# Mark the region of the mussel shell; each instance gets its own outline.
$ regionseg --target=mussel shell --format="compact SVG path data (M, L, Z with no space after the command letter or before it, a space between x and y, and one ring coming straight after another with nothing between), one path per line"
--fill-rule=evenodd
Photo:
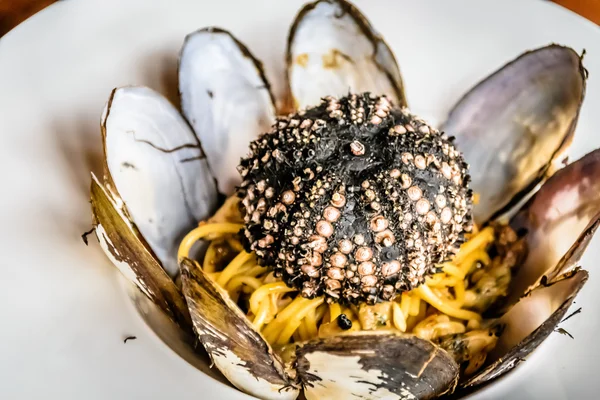
M184 330L191 333L191 321L187 306L181 293L172 280L158 262L154 254L135 227L123 212L122 202L118 202L112 194L92 174L91 195L91 203L94 219L95 233L102 248L113 264L167 315L170 319L176 323Z
M105 167L105 185L122 205L124 214L130 219L165 269L173 278L178 272L177 249L183 236L201 220L208 218L216 210L217 196L215 184L198 140L180 114L168 100L158 93L146 87L122 87L112 92L103 114L101 125L104 145Z
M458 379L458 366L446 351L427 341L411 335L405 335L383 332L366 332L354 334L317 339L301 346L296 352L297 373L304 387L304 392L307 399L360 398L369 399L381 398L390 399L431 399L453 390Z
M528 255L522 266L517 270L512 280L507 305L512 304L550 268L556 266L567 251L581 255L589 242L590 237L584 240L586 236L591 236L596 231L588 226L600 211L600 150L596 150L558 171L540 189L510 221L511 226L518 232L526 233ZM582 232L587 233L578 239ZM562 270L566 272L564 264Z
M478 386L498 377L511 370L542 343L555 329L557 325L564 317L578 292L588 279L588 272L582 270L558 277L553 281L546 282L540 285L525 296L498 321L505 325L505 330L499 338L496 348L488 355L489 365L475 376L461 385L466 388Z
M261 134L269 130L275 119L275 107L269 84L263 71L261 63L251 54L247 47L226 31L213 27L199 30L187 36L181 51L179 66L179 87L183 113L201 142L214 176L217 180L219 192L229 196L242 181L236 169L241 157L247 153L249 143L254 140Z
M196 334L210 356L215 365L231 383L244 392L265 399L294 399L299 395L299 390L288 376L280 359L275 355L267 342L251 325L247 318L230 298L227 292L221 288L194 262L188 259L182 259L181 265L183 292L187 301Z
M553 163L557 162L572 140L585 90L586 71L583 67L581 57L570 48L554 45L542 48L525 53L503 67L484 80L467 93L451 111L443 129L448 135L456 136L457 145L470 165L473 190L480 195L480 203L473 208L476 223L484 223L510 209L529 193L552 172Z
M344 0L320 0L308 4L299 12L290 30L286 58L289 89L296 109L301 109L318 104L321 98L328 96L344 96L350 92L357 93L368 91L378 95L386 94L396 106L405 106L406 102L401 75L392 51L361 12L356 7Z
M541 280L551 281L555 280L560 276L568 273L576 269L581 258L584 254L589 244L593 238L600 224L600 213L597 213L592 219L571 247L554 268L546 272L534 286L537 286L537 283L541 283Z

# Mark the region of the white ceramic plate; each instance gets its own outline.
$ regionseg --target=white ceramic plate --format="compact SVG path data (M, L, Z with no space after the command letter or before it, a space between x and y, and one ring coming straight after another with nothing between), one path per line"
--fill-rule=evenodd
M86 248L79 235L90 228L90 208L88 202L89 170L98 171L100 152L99 116L112 87L130 84L147 85L162 92L177 104L176 57L186 33L212 24L227 28L248 44L256 56L263 60L277 95L282 93L282 59L288 27L304 0L234 1L75 0L58 2L0 39L0 267L0 398L125 399L240 399L248 397L197 370L163 343L139 316L144 315L154 327L158 324L145 302L132 303L128 289L95 242ZM588 52L584 62L590 73L587 93L570 159L578 158L600 144L600 31L597 26L551 3L539 1L363 1L356 2L388 41L397 56L405 80L408 99L414 111L438 124L460 95L481 78L524 51L555 41ZM600 237L596 238L581 263L591 271L591 278L575 302L584 312L563 325L576 340L555 333L515 372L475 397L479 398L586 399L598 385L597 367L600 351L597 334L600 329L600 278L595 265L600 255ZM124 344L124 336L136 335L138 339Z

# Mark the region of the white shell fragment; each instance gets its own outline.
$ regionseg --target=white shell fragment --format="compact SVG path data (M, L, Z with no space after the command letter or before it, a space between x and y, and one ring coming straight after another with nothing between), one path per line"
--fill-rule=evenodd
M457 146L463 153L469 164L473 190L480 195L480 200L473 210L475 222L481 224L511 208L530 192L552 172L553 164L562 161L562 154L571 143L585 92L586 74L580 57L573 49L556 45L550 45L524 54L500 69L473 88L453 108L443 129L447 135L456 137Z
M209 217L216 208L217 198L215 183L197 139L185 121L171 103L160 94L146 87L125 87L114 90L105 108L102 119L105 154L107 187L125 204L127 214L164 267L172 277L178 272L177 249L183 236L201 220Z
M329 399L348 399L352 398L369 399L410 400L435 398L454 388L458 377L458 366L448 353L430 342L411 335L402 335L384 332L378 333L370 332L345 335L313 340L299 348L296 352L297 373L303 384L305 396L308 400Z
M292 26L288 40L287 62L289 85L295 108L300 109L319 104L321 98L328 96L344 96L350 92L357 93L368 91L378 95L386 94L398 108L406 105L401 75L397 63L391 50L358 9L344 0L321 0L307 5L301 10Z
M229 297L228 293L209 278L196 263L188 259L183 259L181 265L183 290L197 336L211 357L215 365L232 384L242 391L262 399L293 400L298 396L299 391L285 371L283 364L260 333L255 330L239 308Z
M236 168L241 158L246 155L250 142L269 130L275 119L275 110L268 82L265 77L260 63L252 56L247 48L229 33L217 28L207 28L195 32L187 36L181 51L179 69L179 86L183 113L191 125L201 142L220 192L230 196L241 180Z

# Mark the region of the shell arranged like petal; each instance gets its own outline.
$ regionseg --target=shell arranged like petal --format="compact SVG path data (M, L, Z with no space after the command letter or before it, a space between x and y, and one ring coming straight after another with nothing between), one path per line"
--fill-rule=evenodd
M553 281L562 275L567 274L576 269L581 258L584 254L589 244L593 238L600 224L600 212L593 217L593 218L567 252L561 259L554 268L546 272L534 286L540 284L542 279L546 279L548 281Z
M297 373L303 384L305 396L308 400L337 398L342 399L354 398L375 399L432 399L453 389L458 379L458 366L446 351L425 340L409 335L371 332L367 333L338 336L314 340L300 347L296 352Z
M581 255L589 241L577 239L583 232L590 231L586 227L600 211L600 150L596 150L560 170L548 180L520 211L511 219L511 226L517 231L525 231L528 250L528 257L513 278L507 304L512 304L551 267L555 266L573 245L571 252Z
M492 362L489 366L463 384L462 387L471 387L480 385L511 370L542 343L554 330L556 326L564 317L575 297L588 279L588 272L581 270L576 272L559 277L555 280L540 285L523 298L500 319L500 323L505 324L505 330L499 338L497 346L488 357Z
M456 137L457 143L471 167L472 187L480 197L480 203L474 207L475 222L481 223L508 210L546 178L552 167L571 142L585 91L586 73L579 55L569 48L556 45L546 47L525 53L484 80L467 93L452 110L444 127L445 132Z
M398 108L406 105L401 75L392 51L358 9L344 0L321 0L308 4L300 11L293 24L288 38L287 59L288 81L295 108L302 109L319 103L320 99L326 96L343 96L349 93L371 92L377 95L386 94Z
M247 318L230 298L226 291L221 288L206 275L199 266L189 259L182 259L181 265L183 290L190 312L197 336L211 357L215 365L231 383L244 392L265 399L291 400L296 398L299 392L284 370L284 366L265 340L251 325Z
M125 214L132 221L167 272L173 277L178 271L177 249L183 236L201 220L208 218L216 210L217 196L215 185L202 150L198 141L183 118L170 102L160 94L146 87L123 87L113 91L104 111L101 125L103 134L105 157L105 185L125 206Z
M247 153L249 143L261 134L269 130L275 119L275 110L269 84L263 72L261 63L255 59L246 47L228 32L218 28L207 28L195 32L187 36L181 51L179 67L179 86L183 113L191 125L202 144L212 171L218 183L218 190L229 196L241 181L236 168L241 157Z
M92 176L91 193L91 202L94 219L95 233L103 250L116 267L131 281L137 285L145 295L149 298L172 320L185 330L191 332L191 319L183 296L173 281L161 266L152 251L131 222L125 214L123 203L104 187L93 174Z

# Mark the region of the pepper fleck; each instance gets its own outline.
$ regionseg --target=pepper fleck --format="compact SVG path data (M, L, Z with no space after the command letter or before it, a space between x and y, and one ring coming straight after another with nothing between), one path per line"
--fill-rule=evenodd
M348 330L352 328L352 321L344 314L340 314L337 319L338 326L343 330Z

